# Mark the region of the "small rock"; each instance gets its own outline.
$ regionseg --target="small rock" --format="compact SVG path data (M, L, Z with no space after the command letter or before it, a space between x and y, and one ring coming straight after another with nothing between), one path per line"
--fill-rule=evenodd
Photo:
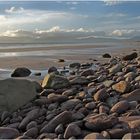
M3 122L6 118L11 116L9 112L8 111L4 111L1 116L1 122Z
M25 135L32 138L36 138L38 135L38 128L34 127L33 127L29 129L23 134Z
M22 68L17 68L12 72L11 77L25 77L30 75L31 73L31 72L28 68L20 67Z
M41 76L41 72L37 72L33 74L36 76Z
M65 62L65 60L63 59L59 59L58 62Z
M118 129L111 129L109 132L111 139L122 139L123 136L127 133L128 133L128 130L126 129L122 129L116 128Z
M132 131L137 132L139 132L140 130L140 119L136 120L128 122L129 125L132 130Z
M90 110L91 110L95 109L96 105L95 102L90 102L86 104L85 107Z
M64 132L64 128L63 124L59 124L55 129L55 133L58 134L62 134Z
M35 110L31 110L21 122L19 126L20 129L25 129L27 125L30 121L32 121L37 118L39 113L39 109L33 109Z
M77 105L82 102L78 99L71 99L61 104L61 109L66 110L72 109Z
M48 73L50 73L55 72L53 73L58 72L56 67L51 67L48 69Z
M140 101L140 89L137 89L127 94L122 95L122 97L126 100L130 102L131 101Z
M14 139L18 137L20 135L17 129L5 127L0 127L0 139Z
M28 130L34 127L37 127L37 122L36 121L32 121L27 125L26 130Z
M71 112L67 111L65 111L61 113L55 117L50 121L49 122L49 123L42 128L40 132L43 133L49 133L54 132L56 127L60 124L63 124L64 125L70 122L71 122L72 118L72 116Z
M75 124L72 123L68 125L66 129L64 134L64 138L67 139L73 136L76 136L74 137L81 135L81 131L80 127Z
M91 133L84 137L84 140L89 140L90 139L94 140L99 139L105 139L103 135L99 133Z
M115 84L115 85L112 86L112 88L118 92L123 93L128 92L130 88L130 84L128 82L124 81L120 81L120 82Z
M70 80L70 83L73 85L77 84L82 85L90 83L89 82L89 80L87 78L83 77L75 77L74 79Z
M104 86L107 87L111 87L114 83L114 81L112 80L107 80L103 82Z
M101 89L97 91L94 96L94 100L97 101L105 101L109 96L106 90L105 89Z
M124 100L122 101L121 101L117 103L112 107L110 111L113 113L115 113L115 112L120 114L123 113L128 110L130 106L129 107L129 102L125 100Z
M101 56L104 58L111 58L111 55L107 53L106 53Z
M62 76L56 75L53 73L46 75L43 81L42 86L44 88L46 88L59 89L67 87L70 85L68 79L67 78Z
M43 133L36 139L53 139L57 138L57 135L54 133Z
M132 53L123 57L122 59L125 61L132 60L138 57L138 55L135 51L134 53Z
M74 68L79 69L81 65L80 63L71 63L69 66L69 68Z
M98 132L101 131L111 128L118 123L118 118L114 116L109 116L105 114L101 113L103 114L96 114L98 115L93 114L92 116L92 114L84 119L86 121L85 124L86 128L90 129L90 130Z
M116 65L109 69L109 73L113 73L114 74L121 71L122 69L122 65L120 64L116 64Z
M118 101L118 97L114 96L115 97L111 97L107 98L106 102L109 106L110 107L114 106Z
M90 75L94 75L95 72L91 69L86 69L88 70L81 71L83 72L79 75L84 76L86 77Z
M51 103L55 103L56 102L61 103L66 101L67 99L68 101L68 97L64 95L62 95L51 93L53 94L49 94L48 97L48 102Z

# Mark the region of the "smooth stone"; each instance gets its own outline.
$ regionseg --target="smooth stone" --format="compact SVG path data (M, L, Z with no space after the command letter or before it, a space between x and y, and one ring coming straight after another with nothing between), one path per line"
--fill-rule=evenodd
M101 133L105 139L110 139L110 134L106 131L102 131Z
M129 78L127 77L131 78L132 81L136 76L136 73L132 72L129 72L123 76L126 78Z
M122 95L122 97L126 100L130 102L131 101L140 101L140 89L137 89L129 93Z
M125 61L132 60L138 57L138 54L135 52L132 53L124 56L123 57L122 59Z
M103 82L104 86L107 87L111 87L114 83L114 81L112 80L107 80Z
M75 77L74 79L70 80L71 85L79 84L80 85L88 84L90 82L87 78L80 76L82 77Z
M49 94L47 98L48 98L48 102L51 103L55 103L56 102L61 103L66 101L67 99L68 101L68 97L65 95L61 95L52 93L50 94Z
M56 67L51 67L48 69L48 73L50 73L55 72L53 73L58 72Z
M48 88L55 89L59 89L64 88L69 86L70 84L67 78L66 77L57 75L53 73L49 73L51 74L47 74L44 79L42 83L42 87L47 89Z
M112 107L110 111L111 113L115 113L115 112L120 114L123 113L128 110L130 106L129 107L129 102L127 100L123 100L117 103Z
M9 112L7 111L3 111L2 115L1 116L1 122L3 122L6 118L11 116Z
M129 124L130 128L136 132L140 132L140 119L138 120L131 121L127 124Z
M84 137L84 140L89 140L90 139L94 140L99 139L105 139L103 135L99 133L91 133L87 135Z
M127 82L125 81L121 81L117 83L112 86L113 90L118 91L116 92L124 93L128 92L130 88L130 84Z
M58 138L56 137L58 136L54 133L43 133L36 139L49 139L47 140L52 139Z
M140 81L140 76L137 76L135 79L135 81Z
M116 65L109 69L109 73L113 73L114 74L121 71L122 69L122 65L120 64L116 64Z
M82 71L80 75L83 76L88 77L86 76L93 75L94 75L95 72L93 71L95 70L89 69Z
M64 132L64 128L63 124L59 124L55 129L55 133L58 134L62 134Z
M29 129L23 134L25 135L32 138L36 138L38 135L38 128L34 127L33 127Z
M18 128L20 124L21 123L18 122L10 124L6 127L13 128L18 129Z
M96 105L95 102L90 102L86 104L85 107L90 110L91 110L95 109Z
M37 82L33 82L28 80L22 79L16 79L8 78L10 79L0 80L0 111L8 111L12 112L24 105L28 103L30 101L35 98L38 92L41 88L41 87Z
M69 68L74 68L79 69L81 66L81 64L76 62L77 63L71 63L69 66Z
M78 99L71 99L69 100L68 100L65 102L61 104L61 109L66 110L72 109L77 105L82 102Z
M128 133L123 136L122 140L127 140L125 139L129 140L132 140L133 138L133 134L132 133Z
M62 95L68 96L72 96L76 94L77 92L78 91L74 88L75 89L69 89L63 92Z
M106 103L110 106L108 107L113 107L118 101L118 97L114 96L115 97L111 97L107 98Z
M25 129L29 122L30 122L36 119L37 118L39 113L39 109L33 109L35 110L31 110L25 117L21 122L19 126L19 129Z
M28 68L22 67L18 68L17 68L12 72L11 77L25 77L30 75L31 73L31 72Z
M101 89L97 91L94 95L95 96L93 96L95 101L105 101L109 96L106 90L107 89Z
M93 131L97 132L105 130L111 128L118 123L118 118L114 116L109 116L103 113L101 114L100 114L95 115L94 113L92 117L92 114L84 119L85 121L85 127Z
M73 120L80 120L86 117L85 116L84 114L80 112L77 112L73 114L72 115Z
M4 127L0 127L0 139L13 139L17 138L20 134L18 130L13 128Z
M111 58L111 55L107 53L106 53L101 56L104 58Z
M65 111L59 114L50 121L49 122L49 123L44 126L41 130L40 132L43 133L49 133L54 132L56 127L60 124L63 124L64 125L70 122L71 122L72 118L72 113L68 111Z
M37 122L36 121L32 121L27 125L26 130L28 130L34 127L37 127Z
M76 136L74 137L82 135L81 134L81 128L75 124L72 123L68 125L66 129L64 134L64 138L67 139L73 136Z
M111 129L109 132L111 140L112 139L122 139L122 138L125 134L129 132L128 129L121 129L117 128L115 129Z

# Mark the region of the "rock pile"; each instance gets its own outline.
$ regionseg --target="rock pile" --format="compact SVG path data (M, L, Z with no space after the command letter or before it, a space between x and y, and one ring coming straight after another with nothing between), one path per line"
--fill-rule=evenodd
M112 58L109 62L110 63L100 64L97 70L94 70L85 64L81 64L75 63L70 66L79 70L74 74L66 77L61 75L57 75L54 71L57 71L53 69L53 73L49 73L45 78L42 84L43 90L35 99L29 102L12 113L7 111L1 111L0 120L0 138L23 139L83 139L140 139L140 71L140 67L139 63L136 58L129 61L124 61L116 58ZM15 96L15 101L18 100Z

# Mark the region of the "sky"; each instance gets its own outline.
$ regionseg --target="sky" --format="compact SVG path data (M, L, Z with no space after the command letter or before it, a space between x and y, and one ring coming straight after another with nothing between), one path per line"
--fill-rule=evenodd
M97 1L41 1L43 2L35 1L0 1L0 39L5 37L20 39L20 38L24 39L25 38L38 39L42 40L48 38L54 37L55 40L58 37L74 37L78 39L88 38L93 37L104 37L125 38L129 38L137 36L140 36L140 1L131 1L109 0L99 0Z

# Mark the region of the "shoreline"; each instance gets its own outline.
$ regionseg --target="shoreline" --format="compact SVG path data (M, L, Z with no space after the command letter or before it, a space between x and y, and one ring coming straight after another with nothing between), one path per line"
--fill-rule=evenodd
M72 46L59 46L41 47L37 47L31 48L33 47L25 48L14 48L0 49L0 60L1 58L0 64L0 68L3 69L14 69L18 67L26 67L30 69L37 70L45 70L52 66L59 67L63 67L68 65L73 62L77 62L84 63L89 62L89 61L94 63L102 62L106 62L109 60L101 56L105 53L109 53L112 57L118 56L121 57L126 54L128 54L134 51L136 51L140 54L140 49L139 45L135 45L131 47L131 43L130 45L126 44L122 44L117 46L95 45L84 45L78 46L80 45ZM59 59L64 59L65 62L59 62L58 63ZM94 60L97 60L97 62L94 62Z

